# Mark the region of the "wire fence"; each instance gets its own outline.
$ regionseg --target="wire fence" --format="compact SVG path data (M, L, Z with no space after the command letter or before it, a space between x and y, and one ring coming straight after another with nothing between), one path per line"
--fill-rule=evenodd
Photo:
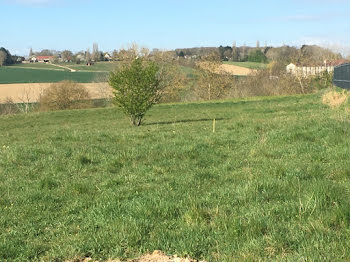
M338 87L346 89L350 89L350 63L346 63L335 67L334 70L334 76L333 81L334 85L338 86Z

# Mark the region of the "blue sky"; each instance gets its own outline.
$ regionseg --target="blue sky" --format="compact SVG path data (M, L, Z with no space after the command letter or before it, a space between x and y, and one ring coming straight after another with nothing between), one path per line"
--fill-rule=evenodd
M250 0L237 1L221 0L155 0L151 1L141 0L126 1L112 0L0 0L1 21L0 34L0 45L9 49L11 53L25 55L31 46L35 52L42 49L51 49L60 50L69 49L75 51L91 49L93 43L97 42L101 50L109 51L124 47L133 42L151 48L171 49L183 47L232 45L234 40L239 44L255 45L258 39L261 44L276 45L286 44L298 46L304 44L318 44L350 54L350 0Z

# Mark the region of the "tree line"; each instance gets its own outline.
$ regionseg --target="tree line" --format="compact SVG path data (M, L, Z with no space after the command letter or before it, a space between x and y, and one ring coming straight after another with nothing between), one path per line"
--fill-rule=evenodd
M222 61L245 62L247 61L252 62L266 63L269 61L280 62L285 64L290 63L313 65L318 65L323 64L325 60L329 61L334 60L341 59L342 55L334 52L326 48L324 48L314 45L304 45L299 48L286 45L279 47L262 47L257 43L256 47L241 46L239 47L234 46L206 47L175 49L176 56L180 58L195 59L205 59L209 56L215 55Z
M331 50L314 45L304 45L299 48L286 45L279 47L261 47L258 41L256 47L250 47L245 45L238 47L233 43L233 46L205 47L200 47L177 49L169 51L164 51L157 49L150 50L150 49L143 47L140 50L136 44L132 44L129 48L123 48L109 52L100 51L97 43L93 43L92 52L89 47L86 51L73 52L69 50L60 51L45 49L35 53L31 48L29 54L29 59L34 56L53 56L52 62L73 62L78 64L84 62L89 63L103 61L120 61L129 60L137 56L157 56L158 53L165 53L174 59L202 60L206 60L210 57L215 56L217 60L239 62L252 62L267 63L272 61L284 64L292 63L304 65L318 65L323 64L325 60L329 61L341 59L341 54L335 53ZM0 50L0 65L9 65L23 61L24 57L11 55L9 51L2 47Z
M24 60L24 57L13 55L11 55L11 54L8 50L3 47L1 47L0 50L0 66L10 65L13 64L21 62Z

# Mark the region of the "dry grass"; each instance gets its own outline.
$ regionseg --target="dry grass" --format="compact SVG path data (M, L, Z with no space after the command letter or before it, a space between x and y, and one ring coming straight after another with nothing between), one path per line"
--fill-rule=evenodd
M343 90L342 92L332 91L328 92L323 95L322 100L323 104L325 104L331 107L332 108L336 108L346 103L349 95L347 91Z
M45 90L50 87L54 83L25 83L23 84L0 84L0 103L5 103L6 99L10 98L14 103L22 103L22 97L29 93L29 102L34 103L39 102L40 97ZM92 99L102 99L109 98L113 95L112 90L106 82L101 83L82 83L81 85L85 87L88 91ZM30 92L27 91L30 90Z

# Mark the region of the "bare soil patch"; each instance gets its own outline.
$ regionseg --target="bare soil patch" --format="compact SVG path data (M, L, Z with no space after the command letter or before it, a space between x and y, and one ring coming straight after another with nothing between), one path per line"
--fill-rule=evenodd
M209 62L201 62L197 64L203 69L208 70L215 73L220 74L229 74L239 76L246 76L252 74L256 72L256 70L254 70L247 68L234 65L227 64L223 64L219 65L218 66L213 63Z
M246 76L252 74L256 72L256 70L254 70L247 68L234 65L225 64L221 64L218 70L219 73L228 73L234 75L242 76Z
M149 254L142 256L143 257L136 259L130 261L133 262L197 262L197 260L195 260L188 258L181 258L176 256L168 256L163 253L160 251L155 251L151 254Z
M177 255L172 256L168 256L163 253L163 252L156 250L151 254L147 254L139 258L125 261L117 260L108 260L108 262L206 262L204 261L199 261L188 258L182 258L175 256ZM97 262L99 261L94 261L90 258L87 258L83 260L79 260L76 262Z
M4 103L6 101L10 99L16 103L20 103L26 101L33 103L38 102L41 94L44 93L42 92L52 84L50 83L27 83L23 84L0 84L0 103ZM109 98L112 94L112 90L107 83L82 83L81 85L85 87L88 91L92 99L96 99Z

